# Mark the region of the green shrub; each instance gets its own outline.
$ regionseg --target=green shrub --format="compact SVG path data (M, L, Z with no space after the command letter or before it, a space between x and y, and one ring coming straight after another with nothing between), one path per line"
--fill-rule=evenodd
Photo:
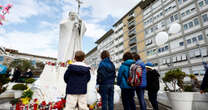
M32 83L36 80L33 78L28 78L30 79L26 79L25 82L26 83Z
M21 101L19 100L21 99L17 98L12 100L11 99L10 104L14 105L19 102Z
M187 92L193 92L192 87L192 85L184 85L184 91Z
M22 95L22 98L26 98L27 97L31 99L32 99L33 91L31 89L27 89L29 90L24 91Z
M17 84L13 86L12 89L15 90L26 90L27 89L27 85L21 84Z
M171 69L173 70L169 70L169 71L165 73L165 75L162 79L165 84L167 88L167 92L168 91L176 92L177 90L176 91L176 86L180 87L179 91L180 89L184 90L184 86L183 88L184 85L183 80L186 75L185 72L184 72L179 69ZM171 85L173 89L170 88L167 83L171 83L169 84Z

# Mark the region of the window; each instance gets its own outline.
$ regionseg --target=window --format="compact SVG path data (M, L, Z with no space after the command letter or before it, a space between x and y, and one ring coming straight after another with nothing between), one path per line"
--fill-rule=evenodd
M179 44L180 46L184 46L184 42L180 42Z
M158 53L160 53L162 49L160 47L158 50Z
M186 54L183 54L182 57L182 61L188 60L187 59Z
M193 22L192 21L188 23L190 29L191 28L193 27Z
M163 52L166 50L164 48L160 48L162 49L162 53Z
M200 50L198 49L196 50L195 51L195 57L197 57L201 56Z
M171 22L174 22L174 17L172 15L170 18Z
M187 30L188 29L188 25L186 23L184 26L184 30Z
M195 18L194 21L195 26L199 24L198 18Z
M207 22L208 21L208 17L207 14L203 14L205 15L202 15L203 22Z
M158 53L164 52L168 50L170 48L167 46L163 47L162 47L158 49Z
M192 8L191 11L193 11L197 8Z
M178 0L178 3L181 4L182 4L182 0Z
M190 10L187 10L186 13L186 15L189 15L190 14Z
M137 53L137 47L135 46L131 48L131 52L134 53L134 52Z
M208 0L205 0L205 3L208 4Z
M204 4L204 2L202 1L198 3L201 8Z
M193 42L197 42L197 38L195 37L193 37L192 40Z
M152 33L154 30L152 26L151 31Z
M186 15L185 14L184 12L182 13L181 14L182 17Z
M187 44L191 44L191 39L188 39L187 42Z
M175 20L178 20L178 14L177 14L174 16Z
M165 46L165 50L168 50L168 46Z
M198 38L199 41L203 40L203 35L199 35Z

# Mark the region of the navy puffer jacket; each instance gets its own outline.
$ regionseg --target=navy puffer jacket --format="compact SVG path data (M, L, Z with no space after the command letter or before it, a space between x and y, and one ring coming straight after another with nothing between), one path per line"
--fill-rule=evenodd
M89 67L85 64L82 62L76 62L76 63L69 65L67 70L64 75L64 80L66 84L67 82L66 93L67 94L86 94L87 92L87 84L89 81L91 77L90 74L90 67Z
M116 76L115 67L113 63L110 59L111 58L106 58L102 60L99 65L97 72L97 85L101 85L114 84L115 78Z

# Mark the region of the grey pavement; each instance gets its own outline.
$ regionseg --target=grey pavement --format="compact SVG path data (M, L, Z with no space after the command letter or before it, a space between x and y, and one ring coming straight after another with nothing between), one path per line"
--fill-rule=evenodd
M114 106L114 110L124 110L123 107L121 100L119 103ZM159 104L159 110L171 110L171 109L161 104ZM153 110L149 101L147 100L146 99L147 105L147 110ZM135 97L135 101L137 110L140 110L140 106L138 101Z

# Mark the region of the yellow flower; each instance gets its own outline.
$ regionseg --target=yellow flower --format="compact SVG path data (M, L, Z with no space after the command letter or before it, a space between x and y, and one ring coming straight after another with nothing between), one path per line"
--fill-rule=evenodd
M29 104L30 98L26 97L27 98L21 98L22 103L26 105L27 104Z
M68 64L72 64L72 60L68 60Z
M90 105L89 107L90 109L94 109L94 105Z

